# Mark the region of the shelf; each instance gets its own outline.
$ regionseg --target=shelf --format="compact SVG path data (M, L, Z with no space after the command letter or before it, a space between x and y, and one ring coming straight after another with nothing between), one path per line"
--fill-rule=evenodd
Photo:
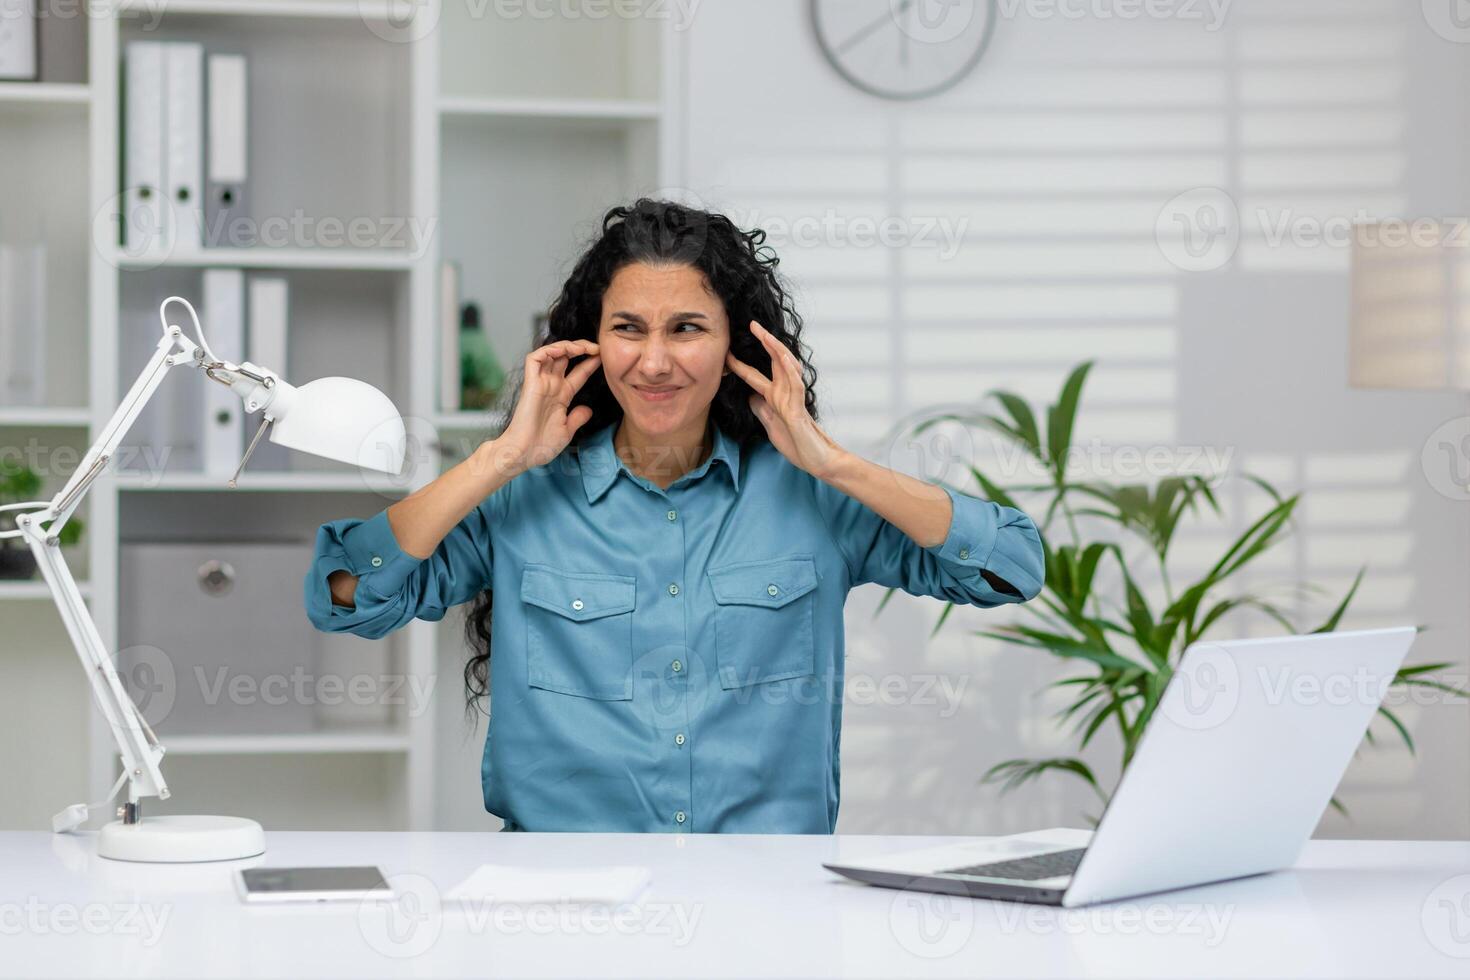
M145 253L132 255L118 247L112 263L123 270L143 271L159 268L210 268L214 267L276 269L373 271L408 271L421 257L405 250L334 249L330 248L249 248L245 249L219 248L176 254Z
M160 735L159 740L166 750L165 763L169 756L194 755L313 754L370 753L403 753L410 749L410 740L406 734L393 730L365 730L358 731L244 735L234 734Z
M442 117L490 119L513 119L543 122L605 121L624 122L657 120L660 115L659 103L652 101L583 99L493 98L447 96L439 98L438 107Z
M120 490L165 492L182 491L223 492L252 491L289 492L323 492L408 493L407 489L396 491L382 486L390 477L364 473L288 473L254 474L247 472L241 476L237 488L228 487L228 477L198 473L176 474L159 478L141 474L118 474L117 483Z
M477 411L465 411L449 413L436 413L430 418L435 429L485 430L493 428L501 422L500 413Z
M50 600L52 595L45 581L38 579L34 580L6 581L0 579L0 600L22 600L41 599ZM78 590L84 598L91 598L92 589L89 582L77 582Z
M16 105L37 106L88 106L91 97L89 86L84 84L33 82L0 82L0 106Z
M81 408L30 407L0 407L0 427L37 427L84 428L90 425L89 410Z

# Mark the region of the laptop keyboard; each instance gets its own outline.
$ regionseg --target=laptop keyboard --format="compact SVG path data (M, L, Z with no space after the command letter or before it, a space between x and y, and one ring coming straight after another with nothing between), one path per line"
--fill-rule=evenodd
M951 869L938 873L945 874L958 874L1020 880L1035 880L1072 874L1076 869L1086 848L1078 848L1013 859Z

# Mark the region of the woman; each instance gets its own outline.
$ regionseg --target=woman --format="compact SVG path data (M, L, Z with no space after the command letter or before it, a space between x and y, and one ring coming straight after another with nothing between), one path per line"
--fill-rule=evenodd
M801 322L779 280L763 231L741 232L724 216L644 198L611 211L552 306L545 342L527 356L509 425L446 474L366 521L347 518L322 525L304 588L308 614L317 628L379 638L416 618L439 621L449 607L477 598L467 631L477 651L464 670L469 702L494 694L481 771L485 806L512 830L831 833L837 820L844 655L843 609L849 589L869 581L980 608L1028 600L1043 586L1043 556L1037 528L1024 513L893 472L843 449L818 427L814 371L801 353Z

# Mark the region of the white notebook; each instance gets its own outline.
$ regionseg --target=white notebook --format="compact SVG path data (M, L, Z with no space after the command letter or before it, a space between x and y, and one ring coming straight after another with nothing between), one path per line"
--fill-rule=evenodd
M445 893L445 900L528 904L553 903L582 903L616 905L631 902L641 894L651 879L650 869L640 866L614 866L586 869L555 869L485 864L479 867L468 877Z

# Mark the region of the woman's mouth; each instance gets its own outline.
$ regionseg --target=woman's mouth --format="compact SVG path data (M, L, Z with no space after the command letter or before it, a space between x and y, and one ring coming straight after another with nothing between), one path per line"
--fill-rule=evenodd
M681 388L674 386L653 386L649 387L639 386L633 386L643 399L650 401L663 401L674 397Z

